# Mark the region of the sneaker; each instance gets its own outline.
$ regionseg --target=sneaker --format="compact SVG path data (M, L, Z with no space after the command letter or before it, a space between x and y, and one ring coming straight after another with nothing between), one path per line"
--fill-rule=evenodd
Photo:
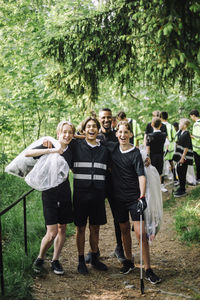
M126 260L126 259L124 255L124 251L122 246L117 245L114 252L114 256L118 259L119 262L124 263L122 262Z
M186 195L186 192L178 189L174 194L174 197L181 197Z
M174 181L174 186L178 186L179 185L179 181Z
M61 264L60 264L59 260L54 260L52 261L51 262L51 268L54 273L58 275L63 275L64 273L64 271Z
M89 273L86 265L84 261L83 262L79 262L78 267L77 269L80 274L85 275Z
M96 269L100 271L107 271L108 269L106 265L100 261L99 260L97 255L99 254L95 253L91 253L92 258L91 261L91 265Z
M150 281L152 284L156 284L161 282L161 279L155 274L151 268L150 268L146 270L145 273L145 279Z
M33 266L33 268L36 273L41 273L43 271L44 259L38 258L34 261Z
M86 256L85 257L85 263L87 264L91 263L92 257L91 252L88 252ZM100 252L98 247L97 253L97 257L100 257Z
M161 183L161 191L164 192L168 192L168 191L163 183L162 185Z
M123 261L123 266L120 270L120 273L125 274L127 274L134 270L134 263L131 261L127 259Z

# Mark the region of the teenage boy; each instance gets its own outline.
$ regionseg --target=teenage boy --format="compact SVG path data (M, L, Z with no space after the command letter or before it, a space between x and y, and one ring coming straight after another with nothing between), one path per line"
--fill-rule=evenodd
M115 257L121 262L125 259L123 246L121 236L121 232L120 228L119 223L116 219L114 214L115 208L115 202L113 197L113 193L111 183L111 174L108 170L107 174L106 191L106 196L108 199L111 209L114 220L114 224L116 240L117 244L115 248L114 253ZM97 137L99 139L103 142L117 142L116 131L112 128L111 123L112 125L112 111L108 108L102 108L99 112L99 120L101 127L99 133Z
M122 234L122 238L126 256L126 260L123 261L123 266L120 271L122 274L127 274L134 269L134 263L132 259L132 243L130 230L129 213L130 213L133 223L136 236L139 243L140 243L140 209L142 205L143 211L146 207L145 193L146 187L146 181L144 173L144 167L142 158L139 149L130 144L129 141L132 136L131 127L129 123L125 121L120 121L117 126L117 133L118 143L109 143L108 146L111 156L111 170L114 195L116 203L115 209L116 217L119 222ZM144 216L143 214L142 229L142 246L144 263L145 273L145 278L154 284L160 282L161 280L153 271L150 266L150 260L149 247L144 225Z
M151 163L157 170L160 176L161 177L163 169L164 146L166 138L166 133L162 132L161 133L160 127L161 129L161 119L157 117L154 117L152 121L152 123L153 133L148 134L146 140L146 146L147 156L149 156L151 161Z
M74 215L74 222L77 228L77 232L76 239L78 251L78 272L84 275L89 272L85 263L84 253L85 241L85 232L88 218L89 220L90 237L89 238L91 250L91 258L90 262L92 266L98 270L103 271L107 271L107 266L98 260L98 251L99 233L100 225L106 224L105 197L105 187L106 175L108 164L108 152L105 146L96 141L97 136L100 128L100 125L97 119L91 116L86 119L82 124L82 128L85 136L85 140L78 139L72 141L71 147L73 155L74 191L73 195Z
M190 113L190 118L195 122L193 125L192 136L192 142L194 154L194 158L196 167L196 179L198 184L200 184L200 120L199 111L197 110L192 110Z
M43 269L46 253L53 243L54 245L53 257L51 263L51 268L54 273L58 275L64 274L64 271L60 262L59 263L59 259L66 237L66 230L67 224L73 222L73 217L71 195L71 191L70 186L69 179L68 177L65 181L56 187L43 191L42 194L43 212L45 221L46 229L46 233L41 242L39 254L36 260L34 261L33 268L36 273L40 273ZM54 148L50 149L47 146L41 145L35 148L26 151L25 156L38 158L43 155L46 155L50 153L58 153L62 155L68 163L71 168L72 164L72 157L71 153L69 149L69 145L73 137L75 132L75 128L72 124L67 121L61 121L57 127L57 134L58 140L61 144L61 148L59 149Z

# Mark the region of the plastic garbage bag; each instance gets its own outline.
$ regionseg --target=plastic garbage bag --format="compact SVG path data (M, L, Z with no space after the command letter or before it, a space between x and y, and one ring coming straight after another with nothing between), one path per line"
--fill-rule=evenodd
M186 179L187 183L191 184L192 185L196 185L196 178L194 170L194 166L192 165L188 165L188 167L186 175Z
M68 163L66 161L62 156L57 153L47 154L43 155L38 159L31 157L25 157L25 152L30 149L32 149L41 145L45 139L49 140L55 148L60 148L60 143L56 140L50 136L46 136L41 138L30 145L17 156L5 169L6 172L19 177L24 178L28 185L37 190L42 191L52 188L60 184L65 181L68 175L69 169Z
M168 160L164 160L163 171L163 176L166 176L168 180L173 180L173 173L172 173L170 164Z
M147 235L149 242L153 241L160 228L162 222L163 212L163 207L162 194L160 186L160 176L158 172L154 166L150 165L149 166L144 168L145 169L146 183L146 191L145 195L147 203L147 207L144 212L145 227ZM144 147L140 147L140 151L143 159L144 162L146 158L146 151Z
M145 226L147 235L150 242L152 242L160 229L161 224L163 215L163 208L162 195L160 185L160 177L158 172L156 168L151 165L147 167L145 167L146 183L146 195L147 207L145 211L144 212Z

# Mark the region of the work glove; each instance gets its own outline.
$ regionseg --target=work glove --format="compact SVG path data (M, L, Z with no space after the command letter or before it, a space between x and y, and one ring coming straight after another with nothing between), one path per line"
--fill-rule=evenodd
M146 199L144 195L142 198L141 196L138 200L137 207L137 212L142 212L143 213L147 206Z

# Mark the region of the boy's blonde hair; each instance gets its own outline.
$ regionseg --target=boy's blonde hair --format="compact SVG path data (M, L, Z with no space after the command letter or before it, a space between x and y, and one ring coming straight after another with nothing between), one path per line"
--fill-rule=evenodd
M64 125L66 124L70 126L72 129L74 135L75 133L75 127L71 122L67 121L61 121L57 126L56 133L57 131L57 135L59 135L62 131Z
M132 134L132 129L131 124L127 121L119 121L116 127L116 131L120 130L119 129L119 126L122 125L124 125Z
M190 120L186 118L182 118L181 120L180 118L180 122L181 122L185 125L186 125L187 128L190 124Z

